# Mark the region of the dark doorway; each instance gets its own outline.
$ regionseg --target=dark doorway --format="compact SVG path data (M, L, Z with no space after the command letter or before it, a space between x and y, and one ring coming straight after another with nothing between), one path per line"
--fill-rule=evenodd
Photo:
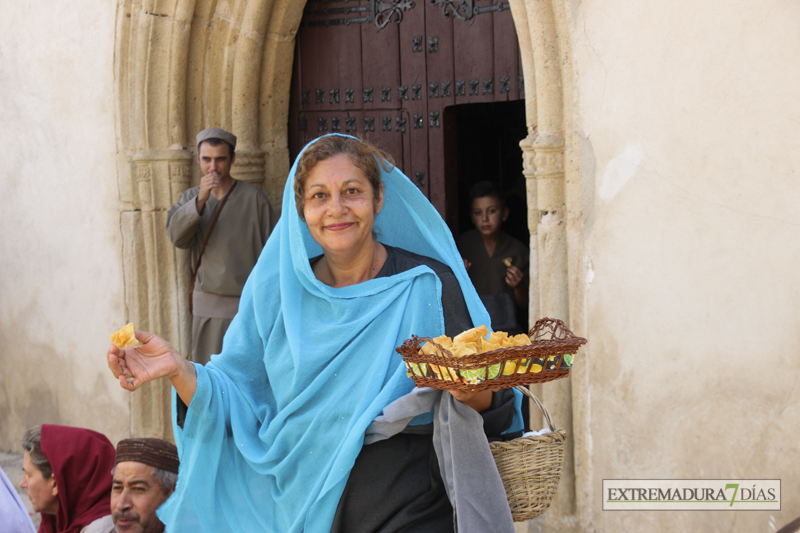
M529 246L529 233L527 223L526 183L523 174L522 154L519 142L527 136L524 99L504 102L480 103L450 106L444 109L445 147L445 174L449 198L454 200L447 210L458 215L447 220L455 236L473 228L469 213L468 197L470 188L479 181L494 181L506 194L510 214L502 230Z
M458 225L456 214L448 210L459 202L446 180L444 164L445 138L444 110L450 106L516 101L525 97L516 30L508 3L483 0L465 3L444 1L386 2L374 0L308 0L297 35L289 116L289 150L294 158L306 143L326 133L339 132L359 136L390 153L398 166L417 185L453 229ZM518 116L524 121L524 110Z

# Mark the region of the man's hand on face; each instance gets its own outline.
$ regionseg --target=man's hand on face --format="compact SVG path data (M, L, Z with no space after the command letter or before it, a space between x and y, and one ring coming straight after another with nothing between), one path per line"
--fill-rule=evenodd
M196 201L197 214L201 214L206 202L212 193L218 199L222 199L222 188L226 187L233 181L230 175L231 168L235 161L235 154L231 153L230 146L224 142L214 145L204 142L199 146L198 161L201 170L204 174L200 182L200 189Z
M198 214L201 213L205 203L208 199L211 193L212 189L220 187L223 181L221 175L215 171L213 171L201 177L200 188L197 198L196 203Z

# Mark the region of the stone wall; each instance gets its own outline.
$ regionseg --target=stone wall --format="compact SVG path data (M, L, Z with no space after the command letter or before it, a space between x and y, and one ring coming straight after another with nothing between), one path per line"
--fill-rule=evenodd
M21 434L30 426L44 422L83 426L102 431L114 441L130 434L130 397L109 376L105 360L110 333L123 325L127 315L123 278L123 262L115 162L114 41L116 6L104 0L87 0L51 3L39 0L24 4L7 4L0 19L0 161L0 184L4 193L4 204L0 217L0 432L0 449L19 451Z
M800 314L800 249L796 244L800 213L798 126L800 119L799 5L773 0L756 4L740 1L650 3L618 0L589 0L575 7L571 26L580 103L578 125L581 160L583 224L587 270L585 299L589 372L593 528L599 531L773 531L800 515L800 460L795 452L800 418L800 367L797 319ZM600 482L606 478L782 478L783 498L781 512L602 512Z

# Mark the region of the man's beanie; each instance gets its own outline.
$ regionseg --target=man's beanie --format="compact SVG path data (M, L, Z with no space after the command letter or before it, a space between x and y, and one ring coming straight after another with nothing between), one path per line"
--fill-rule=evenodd
M199 146L203 141L214 138L220 139L230 144L233 150L235 150L237 140L236 136L231 133L219 128L208 128L198 133L196 138L197 142L196 145Z
M120 441L117 446L116 451L115 465L121 462L128 461L137 462L155 467L169 472L178 473L179 467L179 459L176 446L169 442L161 439L153 438L131 438Z

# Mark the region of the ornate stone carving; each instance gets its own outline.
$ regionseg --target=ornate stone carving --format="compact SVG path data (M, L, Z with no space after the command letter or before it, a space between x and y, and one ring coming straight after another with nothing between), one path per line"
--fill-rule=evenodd
M144 212L168 209L179 197L182 192L188 188L190 183L192 155L188 151L182 150L165 150L161 151L141 151L134 155L132 163L134 167L140 201L140 209Z

